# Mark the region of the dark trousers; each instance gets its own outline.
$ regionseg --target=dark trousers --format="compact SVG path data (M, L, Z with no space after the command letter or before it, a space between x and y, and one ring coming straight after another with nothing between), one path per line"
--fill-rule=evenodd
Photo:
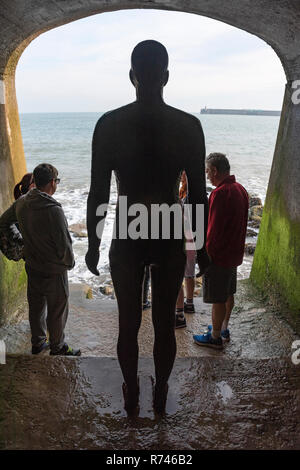
M29 319L32 337L31 341L33 346L39 346L47 339L47 328L49 332L50 347L52 353L58 352L62 347L64 343L64 330L68 315L69 308L68 304L69 292L67 270L59 274L48 274L37 271L26 265L26 270L28 278L27 295L29 307Z
M113 240L110 251L110 269L119 308L119 333L117 349L118 357L125 382L132 387L136 384L138 364L138 336L142 315L142 292L145 269L145 265L150 265L152 293L152 319L155 335L153 354L154 358L156 379L156 384L165 384L168 380L173 367L176 354L176 341L174 328L175 324L175 312L177 297L183 280L186 258L183 242L179 240L147 240L143 241L119 240Z

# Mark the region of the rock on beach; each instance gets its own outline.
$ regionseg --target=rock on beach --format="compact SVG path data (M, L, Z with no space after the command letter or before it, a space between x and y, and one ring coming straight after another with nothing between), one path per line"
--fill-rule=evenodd
M75 236L73 237L81 238L85 238L88 236L87 233L87 229L85 224L78 223L76 224L71 224L69 227L69 231Z

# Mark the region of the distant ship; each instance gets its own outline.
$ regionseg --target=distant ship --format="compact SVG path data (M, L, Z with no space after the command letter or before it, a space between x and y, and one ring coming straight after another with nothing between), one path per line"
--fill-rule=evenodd
M233 115L247 115L266 116L280 116L282 112L278 111L259 110L243 109L215 109L204 107L206 108L201 109L201 114L212 114Z

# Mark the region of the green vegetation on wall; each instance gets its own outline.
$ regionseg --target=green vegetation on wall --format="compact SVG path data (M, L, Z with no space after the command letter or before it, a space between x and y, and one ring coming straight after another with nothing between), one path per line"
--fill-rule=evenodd
M285 302L291 311L300 315L300 222L293 222L287 214L279 195L275 193L272 197L269 204L265 206L251 274L251 279L255 285L270 295L280 296Z
M24 295L27 283L27 279L23 261L18 262L10 261L1 254L0 255L0 326L11 318L13 312L17 312L24 304L25 297Z

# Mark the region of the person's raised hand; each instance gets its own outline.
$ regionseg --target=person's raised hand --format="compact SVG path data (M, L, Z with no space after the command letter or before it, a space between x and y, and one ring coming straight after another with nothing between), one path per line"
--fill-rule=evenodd
M87 253L86 252L85 261L87 266L90 272L95 275L99 276L99 272L97 268L99 260L100 255L99 253L99 249L93 250L89 249Z
M206 271L210 265L211 264L211 260L205 248L201 248L203 249L197 251L197 263L199 268L199 272L196 275L197 278L202 276Z

